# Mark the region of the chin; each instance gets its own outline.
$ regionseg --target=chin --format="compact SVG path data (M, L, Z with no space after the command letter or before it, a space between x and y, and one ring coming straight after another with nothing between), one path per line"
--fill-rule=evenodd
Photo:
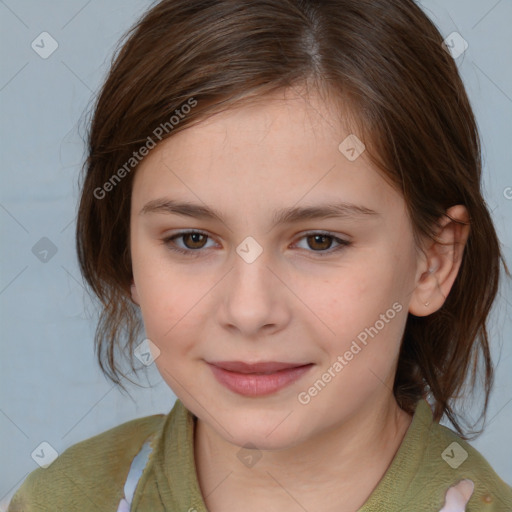
M215 424L210 423L210 427L214 429L218 435L224 438L228 442L237 446L244 447L251 445L263 450L282 450L291 448L305 440L304 423L299 420L293 413L288 416L281 411L271 414L267 413L263 415L256 412L249 413L240 411L240 414L234 413L229 415L225 423L219 417L219 422L224 425L225 424L229 434Z

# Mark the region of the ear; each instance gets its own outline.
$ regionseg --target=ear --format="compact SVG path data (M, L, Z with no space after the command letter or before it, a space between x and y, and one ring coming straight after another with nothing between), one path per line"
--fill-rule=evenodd
M440 309L444 303L453 285L461 265L464 250L470 231L468 210L462 205L457 205L450 208L442 218L437 233L437 241L429 240L424 248L419 262L415 288L411 297L409 312L416 316L427 316Z
M133 280L132 279L131 289L131 293L132 301L136 303L136 304L140 306L137 290Z

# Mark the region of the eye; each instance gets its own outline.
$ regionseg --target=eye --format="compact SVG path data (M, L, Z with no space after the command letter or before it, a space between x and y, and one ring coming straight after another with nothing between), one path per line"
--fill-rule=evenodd
M306 242L309 248L314 249L311 252L317 253L320 257L329 255L343 249L352 244L349 241L339 238L328 232L309 232L302 236L300 240L304 239ZM339 244L334 249L330 249L333 241Z
M182 231L162 240L162 243L167 246L170 250L193 257L199 256L202 249L206 247L206 242L210 236L204 232L198 231ZM352 244L351 242L339 238L328 232L309 232L302 236L299 240L305 239L308 247L314 250L309 251L317 254L321 257L331 254L344 248ZM177 244L176 240L181 240L185 247L181 247ZM334 249L330 249L333 241L338 244Z
M194 257L199 255L197 254L192 254L190 253L197 252L205 246L206 240L210 237L207 234L199 231L183 231L162 240L162 241L170 250ZM175 240L181 239L184 242L185 248L178 247Z

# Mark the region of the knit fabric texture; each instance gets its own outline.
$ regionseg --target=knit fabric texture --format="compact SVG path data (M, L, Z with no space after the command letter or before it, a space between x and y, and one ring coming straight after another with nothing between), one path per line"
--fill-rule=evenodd
M196 418L178 399L169 414L148 416L130 421L69 447L47 469L39 468L29 474L10 502L8 512L96 512L115 512L124 495L123 488L133 459L152 434L152 452L136 488L130 511L135 512L207 512L198 482L194 457L194 433ZM499 477L481 454L450 429L433 421L431 408L426 400L419 400L413 419L399 448L383 477L358 512L439 512L444 506L449 488L464 480L471 480L474 484L474 490L465 508L465 512L512 512L512 488Z

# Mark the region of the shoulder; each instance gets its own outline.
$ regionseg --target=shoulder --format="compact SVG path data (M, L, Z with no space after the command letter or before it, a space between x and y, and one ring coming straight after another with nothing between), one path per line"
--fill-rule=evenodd
M437 423L432 423L429 434L428 449L426 456L426 462L430 466L432 478L440 483L446 482L452 485L464 479L471 479L474 484L474 490L467 508L468 512L512 512L512 488L500 478L489 463L480 452L450 429Z
M38 468L29 474L10 502L8 512L27 512L49 510L55 511L116 510L123 493L124 484L132 459L138 452L147 438L152 434L158 434L165 422L166 417L163 413L132 420L73 445L67 449L47 468Z

